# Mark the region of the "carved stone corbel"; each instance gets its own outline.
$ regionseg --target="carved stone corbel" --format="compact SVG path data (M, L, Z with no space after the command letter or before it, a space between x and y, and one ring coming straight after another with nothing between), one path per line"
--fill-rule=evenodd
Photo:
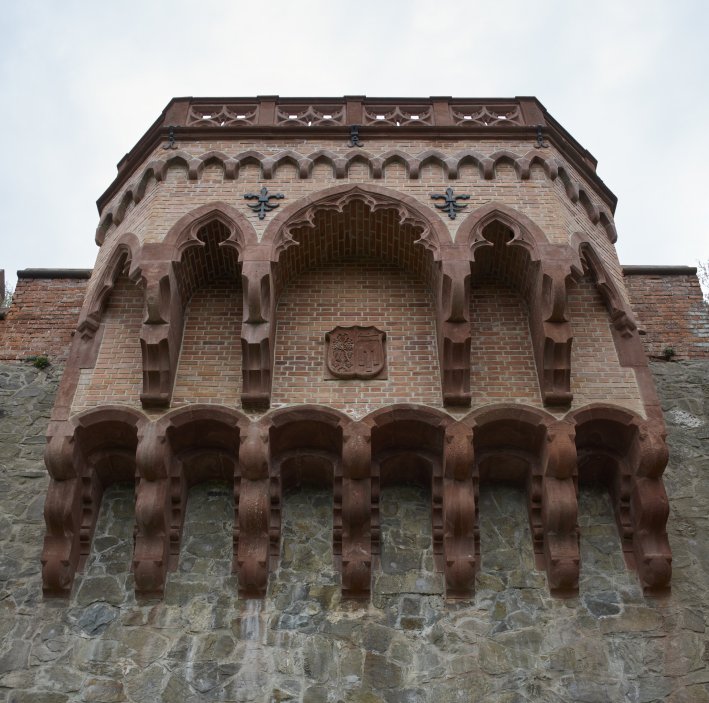
M81 553L80 543L82 508L81 499L82 495L81 462L75 441L73 428L67 423L58 423L57 427L50 426L45 454L45 463L51 477L44 508L46 531L41 559L43 588L44 594L50 596L68 596L80 561Z
M141 395L141 402L144 407L162 407L169 406L171 400L184 327L184 313L173 262L156 261L145 261L141 266L145 292L144 318L140 338L143 368L143 389Z
M167 440L163 428L156 424L147 424L139 435L136 456L138 480L136 491L136 505L135 512L136 528L133 566L136 593L142 595L161 595L164 590L167 573L171 566L171 536L174 531L173 516L181 517L184 513L184 488L177 491L177 498L182 497L182 509L175 511L173 505L175 496L174 481L183 482L182 476L172 477L172 461ZM177 525L178 539L182 521Z
M633 550L637 569L645 593L661 593L669 589L672 570L672 557L666 529L666 525L669 514L669 501L661 478L668 461L668 451L664 436L664 428L658 423L647 423L641 425L632 450L633 482L630 503L630 509L633 528Z
M446 586L446 597L454 599L469 598L473 593L479 548L476 493L477 483L474 476L472 429L456 422L446 433L444 448L443 509L444 535L444 570Z
M548 265L540 267L537 302L533 303L529 321L536 327L541 327L535 343L535 356L543 402L548 405L569 405L573 398L570 388L571 383L571 352L573 337L567 314L567 300L566 281L571 272L564 265Z
M353 423L346 427L343 435L341 533L342 569L342 593L345 598L368 598L371 589L373 521L372 508L373 495L371 472L371 436L369 427L361 423Z
M235 556L234 565L239 577L239 591L242 597L255 598L265 597L268 582L270 543L270 497L269 458L269 440L267 428L257 424L250 424L241 435L239 454L240 480L238 482L238 510L235 524L239 526L235 533Z
M242 284L244 300L241 335L242 355L242 403L243 407L266 408L270 405L272 374L272 359L275 327L273 323L274 315L273 275L272 263L268 260L247 260L242 265Z
M578 507L576 485L576 459L575 430L573 424L565 422L557 422L548 429L542 457L543 471L541 520L543 531L543 552L550 591L555 595L570 596L578 594L579 563Z
M445 405L469 406L471 401L470 374L471 335L469 313L469 289L470 267L467 257L456 260L445 260L441 262L441 272L438 326L439 330L443 401Z

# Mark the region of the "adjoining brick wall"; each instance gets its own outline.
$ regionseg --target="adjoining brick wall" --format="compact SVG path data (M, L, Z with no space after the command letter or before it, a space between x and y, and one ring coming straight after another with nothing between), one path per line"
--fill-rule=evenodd
M67 357L89 280L91 270L77 269L25 269L18 272L18 281L14 293L12 303L5 311L4 319L0 319L0 360L21 360L34 355L47 355L51 361L64 361Z
M642 338L646 353L651 357L667 357L666 350L673 349L675 359L709 359L709 306L704 302L695 267L625 266L623 270L627 288L633 309L638 318L640 328L647 332Z

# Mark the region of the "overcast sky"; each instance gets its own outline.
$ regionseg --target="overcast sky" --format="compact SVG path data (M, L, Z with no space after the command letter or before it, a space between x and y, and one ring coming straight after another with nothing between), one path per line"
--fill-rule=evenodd
M552 0L433 1L429 0L291 1L247 2L239 0L41 1L3 2L0 23L0 119L2 228L0 232L0 265L12 280L17 269L32 267L92 267L97 251L93 238L98 219L95 201L116 175L115 165L157 117L172 96L250 96L259 94L335 96L362 94L370 96L537 96L552 114L599 160L598 173L619 199L616 218L622 264L692 264L709 258L707 151L709 119L709 5L706 1Z

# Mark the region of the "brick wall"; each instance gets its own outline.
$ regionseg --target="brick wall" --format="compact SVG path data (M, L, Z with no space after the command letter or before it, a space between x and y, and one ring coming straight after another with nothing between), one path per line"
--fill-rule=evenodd
M625 283L633 309L639 319L639 325L646 333L642 338L646 353L651 357L665 357L665 350L670 349L674 351L673 359L709 359L709 305L704 303L695 268L678 267L624 266Z
M73 405L74 411L106 403L124 403L140 408L140 395L142 388L142 366L140 340L143 306L143 291L122 275L117 280L106 306L103 317L104 331L101 345L95 368L91 369L82 369Z
M18 272L18 280L11 305L5 311L4 318L0 320L0 360L21 360L34 355L46 355L53 361L64 361L67 355L92 270L74 269L27 269Z
M541 398L528 322L527 309L522 297L510 288L502 284L488 283L473 286L471 291L470 316L472 326L471 347L471 386L473 406L513 399L541 407Z
M241 293L237 286L216 282L199 291L192 301L186 320L185 339L175 390L174 405L194 401L238 404L241 380L238 320L241 314ZM479 286L472 291L471 320L477 320L481 328L473 335L472 384L475 402L494 402L497 398L516 396L536 405L538 392L522 300L511 290L498 286ZM20 360L36 354L60 361L66 358L90 274L88 270L30 270L20 271L13 302L0 322L0 360ZM668 347L674 349L676 359L709 358L709 307L703 302L695 269L687 267L624 267L625 283L641 328L647 332L642 338L648 355L661 358ZM84 372L74 408L105 402L107 385L122 391L111 397L137 406L140 390L140 353L138 335L142 293L124 280L116 289L107 309L106 334L96 370ZM597 355L594 331L575 327L574 374L575 393L599 399L607 382L617 383L609 368L599 370L602 359L591 360L590 355ZM302 384L291 389L296 394L287 399L282 374L289 369L282 337L292 326L305 324L303 319L290 321L281 318L276 376L276 402L316 402ZM580 307L591 305L599 322L599 333L605 336L606 314L602 303L586 281L571 297L577 314L582 314ZM498 327L504 319L506 332L497 341L507 340L495 358L485 352L485 328ZM280 314L293 304L293 291L305 287L317 292L317 277L325 274L319 269L294 283L290 294L284 296ZM440 403L438 376L413 393L418 402ZM483 378L493 378L504 358L507 376L493 395L480 396ZM341 382L318 380L321 395L338 398L335 405L348 403L335 389ZM222 336L222 344L199 340L198 314L206 326ZM323 294L323 305L328 308L327 298L340 299L345 282L331 279L329 292ZM432 350L436 350L432 316L428 321ZM378 391L374 392L375 403L392 402ZM320 375L322 355L310 359ZM371 275L381 279L387 266L379 266ZM522 329L517 340L512 329ZM332 319L332 325L323 333L342 321ZM426 361L435 364L437 374L437 357ZM399 281L402 272L393 268ZM510 365L510 355L519 357ZM317 393L320 402L330 402ZM222 382L227 368L228 383ZM426 295L425 286L415 283ZM130 302L120 301L128 294ZM216 381L219 368L222 380ZM404 391L393 394L401 398Z
M568 306L574 338L571 357L571 389L574 394L574 407L596 402L611 402L642 413L642 406L638 399L638 387L633 369L621 367L610 327L607 309L595 285L587 276L570 289Z
M386 403L422 403L441 407L441 394L433 302L425 284L397 267L378 262L358 261L323 265L305 272L288 285L279 301L272 406L295 403L321 403L344 410L353 410L360 416ZM354 324L377 327L387 333L388 380L369 381L347 380L324 380L325 334L337 326Z
M187 310L183 340L172 403L173 408L190 402L219 403L240 407L241 383L241 347L240 334L243 301L240 282L231 280L217 280L209 283L198 289L192 297Z

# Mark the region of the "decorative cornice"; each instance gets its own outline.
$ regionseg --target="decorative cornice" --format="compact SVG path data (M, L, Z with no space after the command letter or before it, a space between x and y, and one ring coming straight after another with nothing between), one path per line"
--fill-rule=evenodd
M281 98L277 96L260 96L251 98L174 98L128 154L118 163L118 176L96 202L100 213L151 153L163 142L174 139L178 142L256 138L264 142L296 138L337 138L348 140L352 124L360 126L360 137L366 145L368 139L400 139L405 132L406 139L517 139L534 142L540 136L554 146L593 186L612 212L615 208L616 198L595 172L597 160L585 149L549 114L544 106L534 97L496 98L456 98L450 97L410 98L368 98L364 96L347 96L339 98Z
M428 163L438 163L448 179L458 179L461 166L469 163L474 164L484 180L493 180L496 176L497 165L502 163L511 164L520 180L529 180L532 165L539 163L550 180L561 179L567 196L572 202L581 204L593 224L602 224L610 241L614 243L617 238L611 210L603 210L598 207L585 187L571 176L567 167L552 155L547 156L535 149L519 154L506 150L498 150L488 155L473 149L464 149L449 155L432 148L414 155L398 149L390 150L380 155L374 155L364 149L354 149L340 155L328 150L320 149L306 155L288 149L269 156L257 151L249 150L232 155L212 150L197 156L181 151L166 151L165 156L149 162L135 179L127 185L118 201L109 209L103 212L96 233L96 244L101 245L110 226L120 224L130 204L138 204L144 196L150 179L164 180L170 165L179 164L186 168L190 180L198 181L207 165L214 163L221 165L226 180L236 179L241 166L252 163L260 167L262 179L270 180L279 166L287 163L295 167L301 180L309 178L316 163L324 163L330 166L336 179L346 179L351 164L362 163L368 165L371 179L382 179L386 165L396 162L405 167L409 179L419 179L421 167Z

